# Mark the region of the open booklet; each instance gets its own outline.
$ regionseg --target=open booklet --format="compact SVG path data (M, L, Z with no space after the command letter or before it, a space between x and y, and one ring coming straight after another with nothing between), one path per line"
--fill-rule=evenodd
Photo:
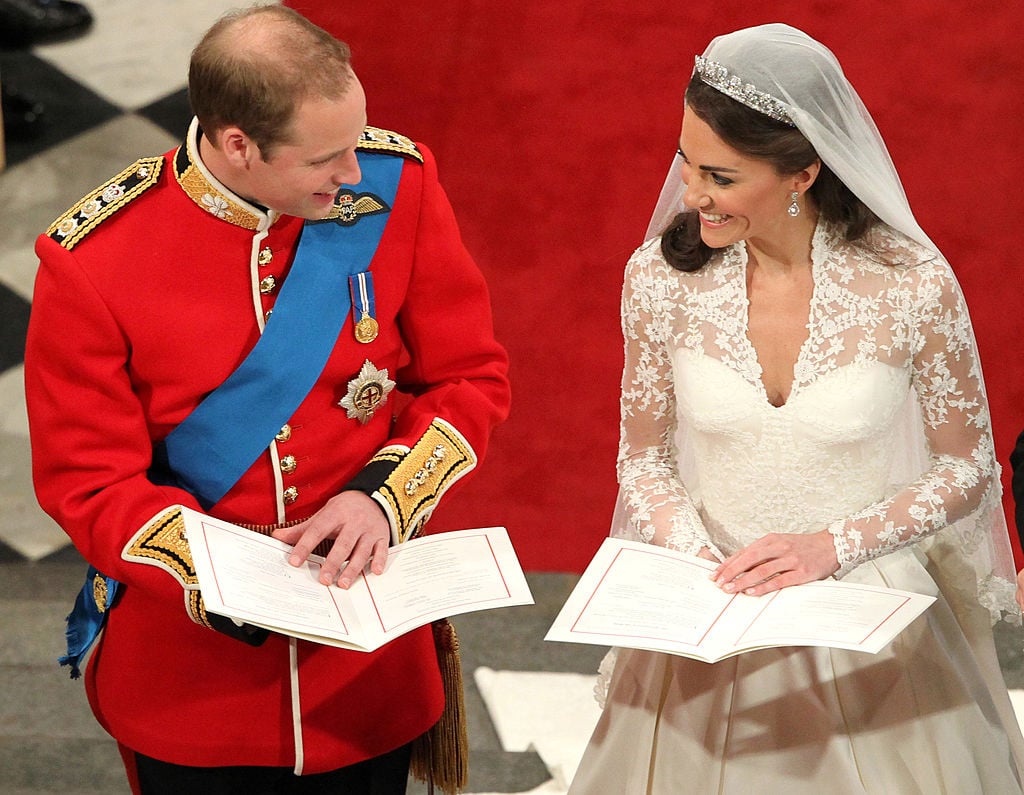
M614 538L606 539L565 603L544 639L660 651L712 662L759 648L786 646L825 646L877 653L936 599L931 596L873 586L828 580L787 587L760 597L724 593L709 577L716 564L666 548Z
M207 611L288 635L324 644L371 652L400 635L438 619L472 611L533 603L533 599L505 528L488 528L445 532L420 537L389 549L385 571L378 576L363 571L348 590L321 584L318 579L323 557L313 556L301 567L292 567L287 560L291 547L277 540L184 507L185 528L203 598Z

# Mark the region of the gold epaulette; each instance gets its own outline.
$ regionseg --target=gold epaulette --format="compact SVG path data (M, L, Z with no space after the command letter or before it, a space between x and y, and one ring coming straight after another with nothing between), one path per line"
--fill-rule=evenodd
M81 199L51 224L45 234L69 251L102 222L157 183L163 166L163 157L152 157L139 160Z
M371 151L381 151L390 152L408 157L422 163L424 158L415 143L410 138L395 132L380 128L366 126L357 145L358 150Z
M370 461L382 461L396 464L382 485L372 495L384 509L389 518L395 543L401 543L418 535L444 493L459 479L476 466L477 456L468 442L451 424L439 418L435 418L419 440L408 450L394 446L382 450Z

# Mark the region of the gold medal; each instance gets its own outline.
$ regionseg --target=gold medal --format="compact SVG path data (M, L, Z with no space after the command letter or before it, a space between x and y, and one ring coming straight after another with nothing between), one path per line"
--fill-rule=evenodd
M365 312L355 326L354 332L356 340L361 343L370 343L378 337L379 326L376 320Z

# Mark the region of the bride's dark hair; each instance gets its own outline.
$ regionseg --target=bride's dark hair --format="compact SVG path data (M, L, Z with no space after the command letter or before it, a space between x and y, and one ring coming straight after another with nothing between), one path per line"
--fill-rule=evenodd
M691 79L685 94L686 107L708 125L723 142L743 155L768 162L782 175L795 174L819 159L815 150L799 130L744 105L705 83L695 74ZM862 202L822 163L816 179L807 192L825 219L845 226L847 240L859 239L878 219L872 211ZM674 268L685 271L698 271L711 257L713 250L701 241L699 217L695 211L684 211L675 216L662 235L661 246L665 259Z

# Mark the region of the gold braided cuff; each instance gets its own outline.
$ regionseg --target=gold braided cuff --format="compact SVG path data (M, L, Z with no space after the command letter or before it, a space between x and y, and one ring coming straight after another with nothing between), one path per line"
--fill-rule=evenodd
M468 441L449 423L436 417L420 439L408 450L395 446L383 449L371 460L396 464L382 485L371 495L383 508L389 520L393 544L401 543L418 535L439 501L452 485L476 466L477 458Z
M191 551L186 537L184 521L180 506L175 506L160 513L135 534L122 551L122 558L127 561L156 566L170 573L183 586L185 606L189 616L195 623L212 628L207 617L193 563Z

